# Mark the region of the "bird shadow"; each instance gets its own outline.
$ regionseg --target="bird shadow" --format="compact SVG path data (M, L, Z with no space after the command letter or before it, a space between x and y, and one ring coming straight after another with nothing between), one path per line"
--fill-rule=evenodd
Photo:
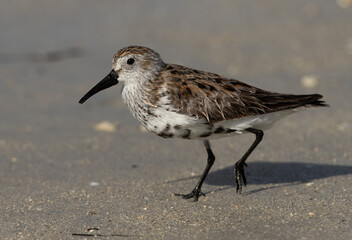
M317 179L328 178L328 177L346 175L352 174L352 166L344 166L325 164L290 162L279 163L269 162L253 162L248 164L248 168L245 169L247 180L247 184L252 185L268 185L264 187L244 193L249 194L269 189L311 182ZM205 180L205 184L219 186L221 187L210 192L222 191L223 190L236 187L234 173L234 165L210 172ZM169 183L183 181L191 179L198 179L201 175L169 181Z

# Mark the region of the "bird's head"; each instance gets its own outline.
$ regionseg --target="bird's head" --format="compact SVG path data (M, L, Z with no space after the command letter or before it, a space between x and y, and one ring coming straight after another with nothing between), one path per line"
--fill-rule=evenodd
M142 84L147 81L152 81L160 72L165 66L165 63L161 59L159 54L151 49L145 47L135 46L130 46L122 49L118 51L115 55L113 59L113 64L111 72L102 80L88 92L80 99L79 103L83 103L89 98L95 94L105 89L115 85L120 82L123 82L125 86L136 84Z

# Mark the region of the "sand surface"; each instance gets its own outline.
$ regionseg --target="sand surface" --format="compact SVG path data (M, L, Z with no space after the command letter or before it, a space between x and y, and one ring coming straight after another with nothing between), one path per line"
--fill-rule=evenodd
M38 1L0 0L0 204L0 239L255 239L352 239L352 47L352 2L347 0L332 0L310 1L303 0L231 1L120 1L110 0ZM247 176L248 184L241 196L235 193L233 166L253 141L253 136L247 135L213 141L212 146L217 159L203 187L206 196L195 203L173 196L174 192L188 193L193 188L206 163L206 152L200 141L166 140L143 131L124 106L118 85L95 96L82 106L77 101L110 71L112 55L119 49L132 44L147 46L159 52L165 61L222 74L268 90L301 94L319 92L332 107L309 110L292 115L277 123L275 128L265 132L264 140L248 160Z

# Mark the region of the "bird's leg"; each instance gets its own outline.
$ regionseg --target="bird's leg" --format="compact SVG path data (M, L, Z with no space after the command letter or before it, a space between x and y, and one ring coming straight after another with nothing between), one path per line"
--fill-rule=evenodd
M205 140L204 143L205 146L208 154L207 164L205 169L202 174L198 182L194 188L191 193L187 194L174 194L177 196L181 196L186 199L188 199L193 198L196 203L201 195L205 196L205 194L201 192L201 188L204 181L210 170L212 166L215 161L215 156L212 151L211 148L210 144L208 140Z
M245 162L248 157L262 140L264 134L262 130L260 130L252 128L249 128L245 130L256 135L256 139L255 140L247 151L242 157L239 161L237 161L235 165L235 169L236 185L237 185L236 190L239 193L243 192L242 191L242 181L245 186L246 186L246 179L244 170L244 166L248 166L247 165Z

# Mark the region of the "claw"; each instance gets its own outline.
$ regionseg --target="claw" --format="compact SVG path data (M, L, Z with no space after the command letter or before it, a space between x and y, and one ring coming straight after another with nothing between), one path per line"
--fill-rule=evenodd
M176 193L173 195L178 196L180 196L184 198L184 199L188 199L193 198L193 201L196 202L197 202L199 197L201 196L205 196L205 194L198 189L193 189L191 193L187 194L180 194Z

